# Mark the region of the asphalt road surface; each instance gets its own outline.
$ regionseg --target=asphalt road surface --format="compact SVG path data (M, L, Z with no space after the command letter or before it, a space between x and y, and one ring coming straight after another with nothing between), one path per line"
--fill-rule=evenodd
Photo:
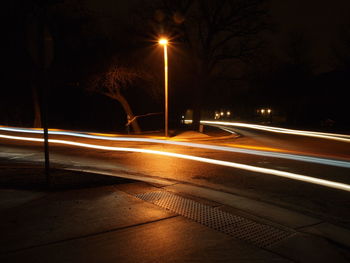
M336 189L311 183L278 176L269 173L249 170L212 163L207 163L202 160L185 159L177 156L165 156L152 152L145 153L141 152L105 149L92 149L74 145L59 144L51 141L50 146L50 156L53 167L59 167L111 172L117 175L132 175L141 178L163 178L179 182L184 182L232 193L275 204L307 214L317 216L327 221L350 228L350 191ZM226 151L209 148L201 148L169 144L145 142L115 141L107 141L98 139L74 137L63 135L50 135L50 139L57 139L73 141L77 143L82 143L112 147L126 147L139 150L160 151L181 154L244 165L291 173L350 185L350 143L346 142L287 134L280 134L239 127L225 127L236 132L241 136L237 138L190 141L200 144L230 147L234 149L252 150L254 152ZM0 161L5 162L18 162L43 163L42 142L21 141L0 138ZM39 138L40 135L7 131L0 134ZM291 159L267 154L259 154L259 150L265 153L286 153L296 157ZM301 156L309 156L322 159L318 162L302 161L297 159ZM327 161L337 160L346 165L331 165Z

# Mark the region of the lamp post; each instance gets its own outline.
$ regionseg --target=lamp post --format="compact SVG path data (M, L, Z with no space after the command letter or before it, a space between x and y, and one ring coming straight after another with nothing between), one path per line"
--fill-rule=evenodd
M159 44L163 46L164 50L164 78L165 96L165 137L168 137L168 61L167 48L168 40L164 38L162 38L159 40Z

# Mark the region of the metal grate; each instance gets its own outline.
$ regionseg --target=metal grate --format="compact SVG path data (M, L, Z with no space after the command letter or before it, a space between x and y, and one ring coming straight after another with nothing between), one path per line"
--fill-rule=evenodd
M220 210L180 196L163 191L158 191L156 192L150 192L136 195L137 198L147 201L174 212L201 224L234 237L251 243L262 248L266 248L275 243L292 235L292 232L285 231L271 226L260 223L238 216Z

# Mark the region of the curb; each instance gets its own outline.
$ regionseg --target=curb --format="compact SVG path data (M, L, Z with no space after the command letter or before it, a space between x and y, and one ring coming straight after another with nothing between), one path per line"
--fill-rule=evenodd
M240 137L239 135L231 134L233 135L223 136L216 137L212 136L209 136L209 138L195 137L191 137L185 138L187 137L176 139L178 138L170 138L170 140L183 141L189 141L193 140L204 141L218 140L233 139Z

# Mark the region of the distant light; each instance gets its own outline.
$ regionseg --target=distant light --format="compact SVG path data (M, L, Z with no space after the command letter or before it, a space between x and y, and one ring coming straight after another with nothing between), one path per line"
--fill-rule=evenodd
M224 112L221 112L220 115L223 116L224 114Z
M184 117L186 116L182 115L182 119L186 118Z
M270 109L266 110L268 111L268 115L269 114L273 111Z
M265 113L265 109L261 109L261 113L264 114Z
M162 45L167 45L168 44L168 40L164 38L161 38L158 43Z
M229 111L227 111L227 116L230 116L231 114L231 112Z

